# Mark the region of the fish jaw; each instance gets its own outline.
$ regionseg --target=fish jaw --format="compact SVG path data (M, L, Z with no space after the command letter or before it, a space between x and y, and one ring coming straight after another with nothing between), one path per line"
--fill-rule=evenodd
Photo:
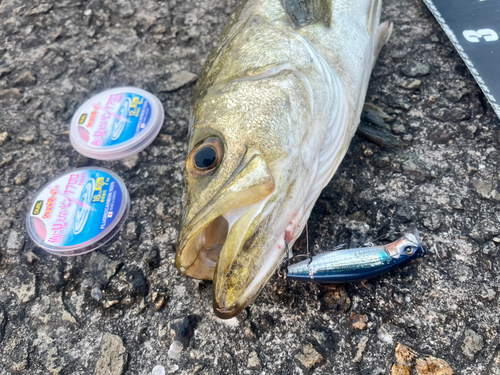
M189 212L191 205L186 206L187 211L184 215L181 225L177 249L176 266L180 272L193 278L211 280L213 279L217 260L233 223L237 219L252 208L256 203L262 201L271 194L274 189L274 179L269 170L266 162L259 153L250 151L244 159L241 166L236 170L240 171L215 193L213 197L205 197L209 202L199 211L194 215ZM191 201L198 197L191 197Z
M229 232L226 242L220 254L214 276L213 297L213 305L214 311L219 318L226 319L234 317L255 300L275 270L286 253L285 231L278 228L283 225L274 223L273 215L269 215L269 212L261 212L266 201L255 205L238 220L234 224Z

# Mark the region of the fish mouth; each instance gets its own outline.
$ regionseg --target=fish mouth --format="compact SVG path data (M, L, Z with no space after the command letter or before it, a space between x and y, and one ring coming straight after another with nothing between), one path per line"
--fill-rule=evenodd
M202 279L213 280L213 305L216 315L224 320L235 316L254 301L282 258L285 249L284 232L277 236L270 236L265 230L267 218L262 211L268 199L253 204L233 209L215 218L200 229L183 245L183 251L193 255L191 264L178 264L179 271L189 276Z
M270 218L267 204L275 188L275 181L264 159L258 154L253 154L244 164L237 174L219 191L210 200L198 213L190 215L188 203L185 219L190 218L189 222L181 224L181 228L177 251L176 266L181 273L199 279L214 280L214 308L217 315L222 318L229 318L236 315L256 298L258 293L274 270L273 266L269 267L269 241L276 237L269 233L268 223Z

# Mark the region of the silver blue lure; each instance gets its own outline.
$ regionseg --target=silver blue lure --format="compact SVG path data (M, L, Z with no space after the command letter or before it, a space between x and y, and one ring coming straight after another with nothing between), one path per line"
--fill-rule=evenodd
M394 242L381 246L364 247L326 252L287 267L287 278L302 281L311 281L321 283L337 283L352 282L367 279L390 271L405 264L410 261L424 256L426 251L419 236L418 230L415 228L407 231L401 238Z

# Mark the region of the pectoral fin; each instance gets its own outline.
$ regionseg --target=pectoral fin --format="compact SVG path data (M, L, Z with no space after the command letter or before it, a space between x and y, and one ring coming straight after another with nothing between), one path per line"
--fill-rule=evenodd
M318 22L324 23L325 26L330 27L332 11L332 0L281 0L284 10L296 28L312 24Z

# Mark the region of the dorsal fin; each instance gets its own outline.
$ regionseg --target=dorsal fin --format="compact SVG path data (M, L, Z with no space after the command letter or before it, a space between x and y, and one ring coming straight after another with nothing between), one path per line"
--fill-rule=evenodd
M321 22L325 24L325 26L329 27L331 22L332 8L332 0L281 0L285 12L292 22L295 27L300 27L312 24L312 23Z

